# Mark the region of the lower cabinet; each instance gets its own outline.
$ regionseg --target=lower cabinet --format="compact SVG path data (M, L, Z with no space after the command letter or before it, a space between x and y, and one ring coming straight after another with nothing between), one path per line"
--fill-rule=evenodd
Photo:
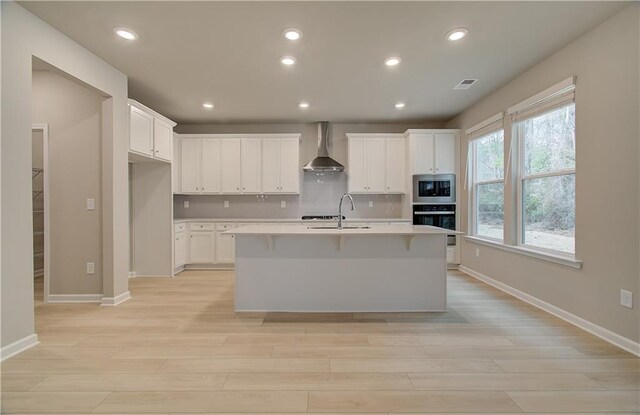
M202 229L194 229L194 227L201 226L198 224L191 224L191 228L189 238L189 263L214 263L216 259L215 255L216 249L216 243L215 232L212 227L211 224Z
M183 266L187 263L187 254L188 250L187 241L187 232L180 232L175 234L174 249L174 258L175 268Z
M238 226L236 224L228 223L218 223L216 226L217 259L217 263L235 263L235 235L225 234L224 232Z

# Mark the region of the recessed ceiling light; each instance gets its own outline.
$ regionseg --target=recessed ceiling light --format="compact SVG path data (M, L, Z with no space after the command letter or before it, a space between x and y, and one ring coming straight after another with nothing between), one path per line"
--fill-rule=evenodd
M297 61L296 60L294 57L290 56L284 56L280 58L280 62L284 65L286 66L290 66L295 65Z
M309 108L310 104L307 102L302 102L298 103L299 108L304 109L305 109Z
M298 29L292 28L288 28L283 31L283 34L286 39L291 40L293 41L298 40L302 37L302 32Z
M395 108L398 109L402 109L407 105L403 102L398 102L394 104Z
M136 40L139 36L134 32L128 29L120 27L116 27L115 29L114 27L114 33L118 36L124 39L129 40Z
M450 41L456 41L461 39L465 37L468 33L468 29L464 28L456 28L446 33L446 39Z
M400 57L397 57L393 56L395 57L390 57L386 58L384 62L386 66L391 66L389 67L397 66L401 61Z
M212 109L214 108L214 104L210 102L206 102L201 105L206 109Z

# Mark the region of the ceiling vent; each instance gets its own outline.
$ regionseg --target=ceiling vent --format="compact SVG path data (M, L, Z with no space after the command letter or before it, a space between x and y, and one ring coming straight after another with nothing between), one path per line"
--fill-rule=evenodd
M464 90L468 89L478 81L478 79L464 79L452 89L457 90Z

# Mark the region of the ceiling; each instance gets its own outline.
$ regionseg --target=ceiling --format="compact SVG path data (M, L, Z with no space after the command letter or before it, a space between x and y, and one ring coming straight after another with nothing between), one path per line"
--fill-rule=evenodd
M625 6L622 2L260 2L110 2L92 1L50 2L28 1L20 4L129 76L129 96L182 124L272 122L308 122L322 120L337 122L401 122L421 120L448 120L544 58L581 35ZM469 28L469 36L455 43L445 40L446 31L459 26ZM136 32L140 39L129 42L114 36L114 26L124 26ZM299 28L304 34L298 42L287 41L280 32L287 27ZM464 78L480 79L470 90L452 90ZM397 55L403 59L399 67L389 68L383 64L385 57ZM293 67L283 67L278 60L283 55L296 56L298 63ZM296 104L307 100L311 107L302 111ZM203 101L215 103L214 110L204 110ZM407 103L401 111L393 107L398 100Z

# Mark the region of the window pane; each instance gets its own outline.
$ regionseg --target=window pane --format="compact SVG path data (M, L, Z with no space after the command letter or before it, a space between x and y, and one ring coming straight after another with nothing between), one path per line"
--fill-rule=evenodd
M524 169L525 175L556 171L575 168L575 104L567 106L522 122L522 129L524 140Z
M560 176L523 180L523 243L549 249L570 253L575 253L575 174L569 174Z
M502 129L498 131L475 140L476 152L476 182L500 179L504 177L504 133Z
M504 214L504 186L502 182L489 184L481 184L477 185L477 194L476 231L478 236L483 236L503 240Z

